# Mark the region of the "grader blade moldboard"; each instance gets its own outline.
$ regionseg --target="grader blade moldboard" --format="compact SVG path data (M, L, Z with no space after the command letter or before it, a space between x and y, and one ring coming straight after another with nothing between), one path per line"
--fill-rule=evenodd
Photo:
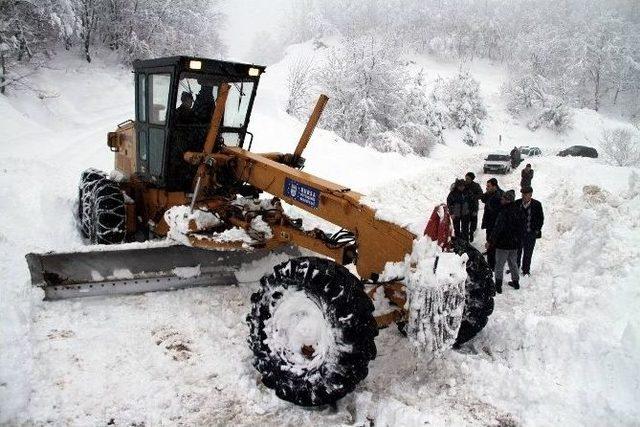
M243 264L257 260L270 254L279 253L295 256L298 250L292 247L284 247L278 250L228 251L205 250L180 245L164 247L68 253L48 253L42 254L30 253L26 255L33 285L43 288L46 300L55 300L81 297L140 293L181 289L194 287L216 285L232 285L238 283L235 274Z

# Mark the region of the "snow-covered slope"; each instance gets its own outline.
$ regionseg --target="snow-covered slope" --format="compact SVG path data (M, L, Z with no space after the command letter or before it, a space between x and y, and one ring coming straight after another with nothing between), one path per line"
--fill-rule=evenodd
M377 425L634 425L640 417L638 404L640 371L640 322L636 308L640 302L637 279L640 275L640 180L632 169L612 167L597 159L553 157L557 149L579 143L596 146L602 128L613 122L591 111L575 111L575 129L560 138L545 129L532 133L506 113L499 92L503 72L486 62L471 66L490 108L483 146L464 147L451 132L447 146L439 146L430 158L384 154L347 143L329 131L317 130L308 146L306 170L368 194L368 203L379 208L379 215L419 232L434 205L443 200L453 179L472 169L483 183L482 160L487 151L510 149L513 145L537 145L546 155L533 159L535 197L543 202L547 220L534 255L532 275L519 292L508 289L496 299L496 309L485 330L461 351L447 353L445 358L429 362L414 355L409 344L393 327L380 332L377 359L371 364L369 377L335 408L308 410L290 405L260 385L246 344L249 297L265 263L246 268L241 287L200 289L126 297L42 303L40 292L30 287L24 253L82 246L72 215L78 173L88 166L110 169L113 159L105 144L106 132L132 115L132 79L127 70L100 62L88 65L63 54L35 82L57 96L40 100L27 93L0 99L0 375L0 423L103 425L113 420L118 425L233 424L258 425L302 424L364 424L371 420ZM269 69L262 82L251 125L255 151L292 151L304 125L283 112L287 59ZM453 74L458 66L422 57L413 59L432 78ZM499 178L502 188L517 188L519 180L515 174ZM603 190L584 194L584 185L599 185Z

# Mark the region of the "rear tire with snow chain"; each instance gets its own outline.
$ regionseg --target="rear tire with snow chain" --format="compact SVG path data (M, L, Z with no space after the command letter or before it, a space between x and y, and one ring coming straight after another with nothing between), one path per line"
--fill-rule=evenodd
M90 237L91 243L98 244L118 244L125 242L126 232L126 212L124 196L118 184L108 179L104 178L95 182L92 188L90 200Z
M82 172L78 188L78 218L80 225L80 230L83 237L88 238L91 236L92 222L91 208L93 188L98 180L107 178L104 172L91 168Z
M455 344L456 347L470 340L476 335L486 326L489 316L492 314L494 307L495 286L493 278L493 272L481 253L467 241L458 238L454 238L453 243L454 250L458 255L467 254L469 258L466 267L468 277L465 285L466 291L465 306L462 321Z
M351 392L368 374L368 364L376 355L375 338L379 332L373 314L374 308L360 281L344 267L326 259L311 257L303 257L290 260L274 267L274 273L261 279L261 289L252 295L252 310L246 318L250 328L249 345L254 354L254 365L261 374L264 385L275 390L277 397L303 406L317 406L334 402Z
M465 306L462 320L454 346L456 348L473 338L485 327L494 308L495 285L493 278L493 272L481 253L467 241L454 237L453 244L454 251L459 255L468 254L468 259L466 269L468 278L465 283ZM407 321L400 321L396 323L399 331L403 336L407 336Z

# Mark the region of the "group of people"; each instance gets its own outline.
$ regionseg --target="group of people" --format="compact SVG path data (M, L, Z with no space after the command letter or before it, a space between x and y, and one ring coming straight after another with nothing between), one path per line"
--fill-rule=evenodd
M533 170L528 163L521 173L521 198L516 200L516 194L514 190L503 191L499 186L496 178L488 179L484 193L476 181L473 172L468 172L463 179L456 180L447 199L447 205L454 227L454 233L456 237L473 242L476 229L480 200L484 205L481 228L486 230L486 252L488 265L494 270L497 293L502 293L503 275L504 265L508 264L511 280L508 284L515 289L519 289L520 267L523 275L529 275L532 256L536 241L540 237L544 219L542 204L533 198L533 191L531 184L533 177Z

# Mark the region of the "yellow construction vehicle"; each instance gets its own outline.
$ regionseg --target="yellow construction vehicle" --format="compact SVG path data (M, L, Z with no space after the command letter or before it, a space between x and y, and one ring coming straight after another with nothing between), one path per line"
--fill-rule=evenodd
M465 242L453 241L448 253L435 243L422 240L401 226L376 218L376 212L362 202L363 196L346 187L303 172L303 153L328 99L321 96L293 153L251 153L253 135L247 129L263 66L180 56L134 62L136 116L108 134L107 145L115 154L115 171L109 175L92 168L81 174L77 214L81 232L91 243L115 246L94 251L26 255L34 284L43 288L46 299L145 292L236 282L234 274L244 263L277 251L288 253L290 258L261 280L261 287L252 297L252 308L247 317L250 346L264 385L274 389L279 397L300 405L313 406L333 402L350 392L368 374L368 363L377 355L374 340L379 328L395 323L429 344L431 350L463 343L484 327L493 309L494 290L491 272L480 253ZM306 228L302 219L286 215L282 203L298 207L341 228L335 233ZM311 255L294 257L297 248L305 248ZM417 247L432 258L421 259ZM153 241L144 245L129 243L137 241ZM404 278L392 271L407 273Z

